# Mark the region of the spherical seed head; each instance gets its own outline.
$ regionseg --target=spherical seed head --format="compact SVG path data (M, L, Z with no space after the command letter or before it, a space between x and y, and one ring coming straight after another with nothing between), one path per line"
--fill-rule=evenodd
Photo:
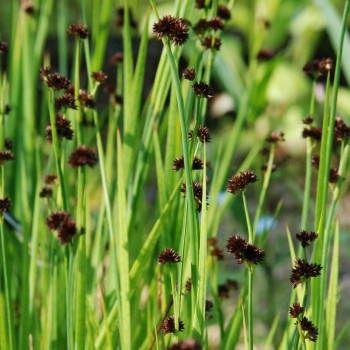
M304 73L308 74L310 76L315 79L321 76L322 76L333 69L333 63L332 59L328 58L323 58L325 59L317 59L310 62L306 64L303 68Z
M0 41L0 55L5 54L9 53L8 52L9 46L8 48L8 43L4 41Z
M66 217L69 217L69 213L64 211L59 211L52 213L47 219L47 223L46 221L49 230L57 230L60 226Z
M201 36L205 34L205 33L208 29L209 28L207 20L203 19L200 19L193 27L194 32L199 36Z
M185 79L192 81L195 79L195 69L193 68L186 68L183 72L183 74L182 74Z
M200 141L200 142L204 143L209 143L211 139L210 131L209 128L203 125L199 125L197 132L197 136Z
M267 142L275 144L279 142L281 142L285 141L284 134L283 132L277 132L275 131L270 134L271 135L267 138Z
M291 283L292 283L294 288L296 288L299 284L312 277L316 277L320 275L320 270L321 272L322 266L320 265L315 263L311 264L309 263L304 259L298 259L295 261L295 265L293 269L292 268L292 273L290 279Z
M63 108L66 109L70 108L71 109L77 109L77 107L75 103L75 99L73 94L65 92L63 95L55 98L55 107L58 111L59 110Z
M350 127L345 124L344 120L340 117L338 115L335 120L334 135L334 139L337 141L342 141L350 138Z
M45 183L48 185L54 185L58 184L58 179L56 175L52 173L48 174L45 178Z
M173 171L178 172L179 170L184 168L184 157L182 156L178 158L176 158L173 162Z
M40 197L43 198L47 198L52 197L53 192L51 187L43 187L39 194Z
M299 321L302 329L305 332L304 337L309 340L315 342L317 341L317 337L319 333L317 327L310 321L305 317L304 317Z
M79 93L79 101L81 105L82 106L88 108L94 108L95 106L95 101L92 95L90 94L85 90L80 90Z
M161 329L164 334L174 333L177 331L182 332L184 329L184 323L179 318L178 329L175 328L175 317L173 316L171 316L164 320L161 326Z
M203 168L203 161L199 158L196 156L195 156L192 163L192 169L195 170L202 170Z
M318 127L312 127L308 128L304 128L302 133L302 137L305 138L309 137L310 138L316 141L320 141L322 137L322 129Z
M111 59L111 63L114 65L118 65L118 64L123 62L124 58L124 56L122 52L118 52L114 54Z
M305 308L301 306L299 302L296 302L298 303L294 303L290 308L289 306L290 311L289 312L291 317L294 318L298 318L300 314L302 314L304 312Z
M198 341L194 339L186 339L188 340L181 341L170 346L167 350L201 350L202 348Z
M242 253L243 257L244 257L244 261L248 263L249 264L260 264L264 260L265 254L265 250L263 249L261 249L256 246L252 244L247 244L245 248Z
M304 230L300 231L302 232L296 234L296 237L297 239L301 244L304 248L310 245L318 238L318 234L316 232L312 231L308 232Z
M0 165L4 165L5 163L6 162L14 159L14 157L13 153L9 150L3 150L5 151L0 151Z
M194 92L198 97L211 98L214 96L214 93L211 87L205 82L201 81L202 82L195 82L192 88Z
M202 197L203 191L202 184L198 182L193 182L192 184L194 196L197 206L197 211L200 212L202 208ZM184 195L184 199L185 198L186 190L186 184L183 184L180 190ZM206 201L208 199L206 195ZM207 204L208 206L208 202L206 202L206 206Z
M76 38L75 39L79 40L83 40L87 38L89 35L90 34L88 30L87 26L83 25L72 24L71 26L70 24L67 30L67 33L72 36Z
M153 24L153 33L157 34L157 39L160 40L166 35L172 41L174 45L183 45L187 41L189 36L188 33L188 27L186 22L184 19L175 17L169 15L163 17L158 23Z
M221 45L221 40L218 38L213 38L213 36L208 36L204 38L203 38L201 42L201 45L207 49L212 49L219 50Z
M224 28L224 24L221 18L219 17L217 17L212 19L207 22L208 23L208 27L212 30L216 31L218 30L222 30Z
M245 190L249 183L254 183L259 180L253 171L245 171L240 173L240 175L234 176L230 178L227 187L227 191L233 194L237 193L237 192Z
M314 120L311 116L307 116L303 121L303 124L308 125L312 124Z
M4 147L5 145L5 150L11 151L12 149L12 140L10 138L6 138L5 140Z
M12 204L11 200L7 197L6 197L2 199L0 199L0 216L2 216L4 212L8 212Z
M48 87L53 89L56 90L64 90L68 88L71 84L70 80L63 76L59 73L51 73L51 68L49 67L43 67L45 68L40 68L40 75L42 80L46 83Z
M334 184L338 181L339 177L339 174L338 169L334 168L331 168L329 174L329 178L328 180L330 184Z
M209 254L212 256L217 258L217 260L224 260L224 251L221 247L217 246L212 247L209 251Z
M68 140L72 140L73 136L73 131L71 128L71 121L65 118L60 114L57 114L55 118L56 118L56 122L55 122L57 133L57 135L60 139L64 138ZM52 142L52 128L49 124L46 128L46 139L50 142Z
M226 284L222 284L218 286L218 296L222 299L228 299L229 297L229 291L230 291L228 286Z
M275 57L276 53L276 51L268 48L263 48L261 49L260 49L257 55L257 60L261 62L265 62L270 60Z
M96 153L90 148L84 145L82 145L73 151L68 161L68 163L71 167L75 167L88 165L89 167L93 167L97 162L98 159Z
M161 265L163 265L167 263L177 263L181 262L181 258L177 252L176 252L172 249L166 249L159 255L158 259L158 263Z
M58 238L61 244L65 244L69 243L74 236L75 236L77 231L76 226L76 222L70 217L65 217L58 230Z
M226 5L224 4L219 4L218 6L217 13L218 17L219 17L225 20L229 20L231 17L230 11Z
M315 169L319 169L320 159L319 155L313 155L311 161L312 165Z
M92 77L95 82L102 83L106 81L108 77L108 75L102 71L92 72Z

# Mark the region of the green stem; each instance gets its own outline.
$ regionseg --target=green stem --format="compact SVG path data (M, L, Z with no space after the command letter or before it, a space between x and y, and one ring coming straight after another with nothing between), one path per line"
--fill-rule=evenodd
M253 270L252 266L248 266L248 334L249 346L249 350L253 350Z
M253 233L250 220L248 208L247 202L246 198L245 193L246 192L242 191L242 196L244 207L245 214L247 227L248 231L248 239L249 243L253 243Z

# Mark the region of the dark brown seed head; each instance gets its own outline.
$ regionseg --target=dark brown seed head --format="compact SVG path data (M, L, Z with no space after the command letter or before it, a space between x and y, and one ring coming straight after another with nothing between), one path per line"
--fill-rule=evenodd
M302 137L305 138L309 137L310 138L316 141L320 141L322 136L322 129L318 127L312 127L308 128L304 128L302 133Z
M45 183L49 185L54 185L58 184L58 179L56 175L52 173L48 174L45 178Z
M224 28L224 24L221 18L219 16L208 21L207 24L210 29L215 31L220 30L222 30Z
M182 74L185 79L192 81L195 79L195 69L193 68L189 69L191 68L186 68L183 72L183 74Z
M344 120L341 117L337 116L335 120L334 135L334 139L337 141L341 141L346 140L350 138L350 127L345 124Z
M339 177L339 174L338 169L334 168L331 168L329 174L329 180L328 178L329 183L334 184L338 181Z
M300 231L302 232L296 234L296 237L297 239L301 244L304 248L310 245L318 238L318 234L316 232L312 231L308 232L304 230Z
M208 4L206 4L206 0L195 0L195 8L198 9L210 8L212 4L212 0L211 2L210 0Z
M237 192L245 190L249 183L254 183L259 180L258 179L254 172L255 171L245 171L240 173L240 175L234 176L229 179L227 187L227 191L233 194L237 193Z
M12 140L10 138L6 138L5 141L4 145L5 149L6 150L11 151L12 149Z
M55 98L55 108L58 110L64 108L65 110L69 108L72 109L77 109L77 107L75 104L75 99L73 94L65 92L63 95Z
M203 142L207 143L210 142L211 138L209 128L203 125L199 125L197 132L197 136L200 141L200 142L205 143ZM188 137L190 141L192 140L193 136L193 132L191 129L188 134Z
M305 333L304 332L304 337L309 340L315 342L317 341L317 337L319 333L317 327L310 321L305 317L304 317L299 321L302 329Z
M77 230L76 229L76 225L75 220L73 220L68 212L62 211L52 213L47 220L47 225L50 230L58 232L58 238L61 244L66 244L70 242L72 238L76 235Z
M213 89L206 83L202 81L203 82L195 82L192 88L193 88L194 93L199 97L210 98L212 98L214 95Z
M88 108L94 108L95 106L95 101L92 95L90 94L85 90L80 90L79 93L79 101L81 105L82 106Z
M68 27L67 32L70 35L74 37L78 40L82 40L86 39L89 35L90 34L87 27L88 26L82 25L73 24Z
M283 132L279 132L273 131L267 139L266 141L269 143L273 143L276 144L276 143L285 141L284 134Z
M0 41L0 55L5 54L9 53L8 52L8 43L4 41Z
M192 167L193 170L202 170L203 168L203 162L200 158L199 159L196 155L193 160Z
M247 245L242 254L244 258L245 259L243 260L249 264L261 264L265 257L265 250L263 249L261 249L256 246L252 244L247 244Z
M8 212L12 204L10 199L8 197L4 197L6 198L0 199L0 216L2 216L4 212Z
M55 118L56 118L56 122L55 122L57 133L57 135L60 139L64 138L68 140L72 140L73 136L73 131L71 128L71 122L63 116L61 114L57 114ZM50 124L46 128L46 139L50 142L52 142L52 129Z
M320 159L319 155L313 155L311 161L312 165L315 169L319 169Z
M51 68L49 67L42 67L41 69L40 67L40 72L41 80L45 82L49 88L51 88L55 90L64 90L68 88L71 84L70 81L59 73L51 73Z
M196 202L197 206L197 210L199 213L202 209L202 197L203 191L202 184L198 182L193 182L192 185L194 194L194 198ZM186 192L186 184L183 184L180 190L184 195L185 198ZM206 198L206 205L208 205L207 199L207 195Z
M276 51L268 48L261 48L257 55L257 60L261 62L269 61L270 60L275 57L276 53Z
M215 246L209 249L209 253L210 255L215 257L219 260L224 260L224 251L221 247L217 246Z
M90 148L84 145L82 145L74 150L69 158L68 163L71 167L76 167L88 165L90 167L92 167L97 163L98 159L96 153Z
M118 52L114 54L111 59L111 63L114 65L118 65L118 64L123 62L124 58L124 56L122 52Z
M40 197L43 198L47 198L52 197L53 192L51 187L43 187L39 194Z
M158 263L161 265L163 265L167 263L177 263L181 262L181 258L178 253L173 250L168 248L169 249L165 249L159 256L158 259Z
M311 116L307 116L303 121L303 124L308 125L312 124L314 120Z
M222 284L218 286L218 296L222 299L228 299L229 297L229 291L230 291L228 286L226 284Z
M289 311L291 318L297 318L304 312L305 308L301 306L299 302L296 303L294 303L290 308L289 306L290 311Z
M208 29L209 28L207 20L203 19L200 19L193 27L194 32L198 35L201 36L205 34L205 33Z
M166 319L163 322L161 326L161 329L164 334L174 333L178 331L181 332L184 330L184 322L179 319L178 325L178 329L176 329L175 324L175 317L173 316L171 316Z
M299 284L312 277L316 277L320 275L320 270L321 272L322 266L320 265L315 263L311 264L309 263L304 259L298 259L295 261L295 265L293 269L292 268L292 273L290 279L291 283L292 283L294 288L296 288Z
M153 32L157 35L157 39L160 40L166 35L172 41L174 45L183 45L187 41L189 36L188 33L188 27L186 22L184 19L170 16L164 16L158 23L153 24Z
M22 7L23 11L29 15L33 15L35 13L35 9L34 4L32 0L26 0L22 1Z
M192 286L192 282L191 278L189 278L186 280L185 287L185 288L187 292L191 292Z
M178 172L179 170L184 168L184 157L182 156L178 158L176 158L173 162L173 171Z
M12 152L8 150L3 150L5 151L0 151L0 165L4 165L5 163L6 162L14 159L14 156Z
M329 58L326 58L322 59L317 59L310 62L303 67L303 71L310 76L315 79L321 76L322 76L333 69L333 61Z
M58 211L53 213L48 217L47 222L48 229L53 231L58 229L65 218L70 216L69 213L68 213L64 211Z
M204 38L203 38L201 42L201 45L207 49L212 49L219 50L221 45L221 41L220 39L213 36L208 36Z
M224 4L219 4L217 11L217 15L224 20L229 20L231 17L230 11L226 5Z
M198 341L194 339L186 339L188 340L181 341L170 346L167 350L201 350L202 348Z
M92 72L92 77L95 82L102 83L106 81L108 77L108 75L102 71Z

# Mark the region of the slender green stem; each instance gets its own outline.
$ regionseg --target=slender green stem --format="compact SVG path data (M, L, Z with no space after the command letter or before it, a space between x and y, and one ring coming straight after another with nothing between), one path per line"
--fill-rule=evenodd
M249 350L253 350L253 345L254 341L253 334L253 268L252 266L248 266L248 334L249 346Z
M249 243L253 243L253 233L250 220L249 212L246 198L245 193L246 192L242 191L242 196L244 208L245 213L246 221L248 232L248 239Z

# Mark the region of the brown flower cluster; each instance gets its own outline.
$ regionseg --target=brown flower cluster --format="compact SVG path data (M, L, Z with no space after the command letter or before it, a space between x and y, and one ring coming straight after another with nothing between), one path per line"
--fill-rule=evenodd
M299 302L295 302L290 308L289 306L290 311L289 312L291 317L294 318L299 318L300 315L302 315L305 309L305 308L301 306Z
M0 41L0 55L7 53L6 54L8 53L8 43L4 41Z
M2 216L4 212L8 212L12 204L10 199L8 197L4 197L6 198L0 199L0 217Z
M329 179L328 180L330 184L334 184L338 181L339 177L339 174L338 169L334 168L330 168L329 177ZM311 161L313 167L318 170L319 168L320 163L320 159L319 155L313 155Z
M201 45L207 49L212 49L219 50L221 45L222 44L220 39L216 37L212 36L205 36L201 41Z
M335 141L341 141L348 140L350 137L350 127L345 124L344 120L340 117L339 116L335 118L334 137Z
M92 95L90 94L85 90L80 90L78 100L79 98L80 105L84 107L93 109L95 106L95 101Z
M209 238L208 239L208 245L209 255L210 255L217 258L219 260L223 260L224 258L224 251L217 243L217 241L215 237L211 237Z
M193 182L192 184L194 196L197 206L197 210L199 213L202 209L202 197L203 191L202 184L198 182ZM181 188L180 190L184 195L185 198L186 190L186 184L184 183ZM206 205L208 205L207 199L208 200L207 195L206 198Z
M108 78L108 75L102 71L92 72L92 77L95 82L101 83L105 82Z
M304 338L314 342L316 342L319 333L317 327L309 320L305 317L304 317L299 321L302 330L304 333Z
M158 23L153 24L153 32L157 35L157 39L160 40L165 36L166 36L172 41L174 45L181 45L185 44L189 37L188 32L188 27L186 22L184 19L175 17L169 15L163 17Z
M227 243L227 248L228 252L233 254L238 263L241 264L245 262L248 264L257 264L262 263L265 256L265 250L259 248L251 243L247 243L245 239L239 236L235 235L230 237Z
M161 331L165 334L173 333L171 334L173 334L178 331L181 332L184 330L184 322L179 319L178 325L178 329L176 329L175 324L175 318L174 316L170 316L164 320L161 326Z
M202 348L198 341L194 339L186 339L188 340L181 341L170 346L167 350L201 350Z
M181 258L177 252L170 248L167 248L169 249L166 249L159 255L158 259L158 263L161 265L163 265L167 263L177 263L181 262Z
M90 34L88 30L87 26L83 25L72 24L71 26L70 24L67 30L67 33L72 36L76 38L75 39L79 40L83 40L87 38L89 35Z
M5 151L0 151L0 166L5 164L5 162L9 161L14 159L14 157L13 153L9 150L3 150Z
M40 70L40 75L42 80L46 83L48 87L53 89L56 90L64 90L68 89L71 85L71 83L69 79L56 72L52 73L50 67L41 67Z
M197 132L197 136L200 142L205 143L203 142L207 143L210 142L211 138L209 128L203 125L199 125ZM188 134L188 137L190 141L192 140L193 136L193 130L190 130Z
M273 131L269 136L266 141L269 143L276 144L276 143L285 141L284 134L283 132L279 132Z
M227 279L225 283L223 284L218 285L218 296L222 299L228 299L230 296L230 292L232 291L236 291L239 289L239 285L237 281L235 280Z
M320 141L322 137L322 129L318 127L312 126L313 127L305 128L303 129L302 136L304 138L308 138L308 137L316 141Z
M322 268L322 266L318 264L314 263L309 263L304 259L298 259L295 261L295 265L292 271L291 275L290 280L293 285L294 289L295 288L301 283L307 280L312 277L316 277L320 275L320 272Z
M68 140L72 140L73 136L73 131L71 128L71 122L63 116L61 114L57 114L55 117L55 124L57 132L57 136L61 139L64 138ZM50 142L52 142L52 128L50 124L46 128L46 139Z
M56 175L54 174L48 174L45 179L45 182L46 186L44 186L39 194L40 197L43 198L47 198L52 197L53 192L52 187L54 185L58 184L58 180Z
M83 145L73 150L73 151L69 158L68 163L71 167L76 167L88 165L89 167L93 167L97 162L97 156L95 152L90 148L84 145Z
M195 79L195 69L193 68L186 68L183 72L183 74L182 74L185 79L192 81Z
M55 98L55 107L58 111L59 110L63 108L66 109L70 108L71 109L77 109L77 107L75 104L75 99L73 94L71 93L65 92L64 94L60 96Z
M240 191L241 191L245 190L249 183L254 183L259 180L253 171L245 171L240 173L240 175L234 176L229 179L227 187L227 191L230 193L234 194Z
M318 238L318 234L316 232L312 231L308 232L304 230L300 231L302 232L296 234L297 241L298 240L301 244L303 248L304 248L310 245Z
M173 171L178 172L179 170L184 168L184 157L182 156L178 158L176 158L173 162ZM192 169L195 170L202 170L203 168L203 161L199 158L196 155L193 159L192 164Z
M74 219L72 219L69 213L64 211L58 211L53 213L48 217L47 221L47 225L50 231L58 231L58 238L61 244L66 244L70 242L72 238L76 235L77 230L76 229L76 223Z
M332 70L334 66L333 64L333 60L329 58L324 58L322 59L316 59L306 64L303 68L304 73L308 74L310 76L315 79L322 76L326 74Z
M195 94L199 97L203 97L208 99L213 97L214 96L214 92L212 88L205 82L201 81L202 82L195 82L192 87Z

